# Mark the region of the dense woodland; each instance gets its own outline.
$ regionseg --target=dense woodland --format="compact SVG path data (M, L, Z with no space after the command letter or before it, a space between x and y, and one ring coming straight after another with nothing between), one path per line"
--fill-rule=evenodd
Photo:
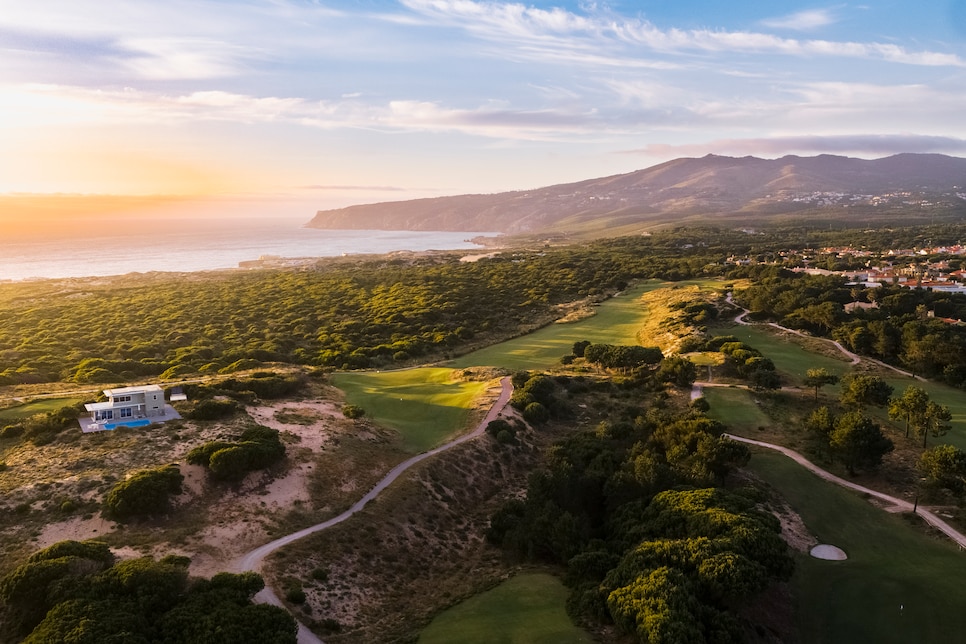
M209 580L188 577L188 558L169 556L157 561L149 557L118 561L105 543L93 541L64 541L34 553L21 565L0 580L0 599L5 605L4 634L19 633L27 643L71 642L122 642L133 644L156 642L194 644L198 642L258 642L281 644L295 643L297 630L294 619L283 609L274 606L252 603L252 597L265 586L262 578L254 573L231 574L222 572Z
M520 250L472 263L460 263L457 256L321 262L317 268L295 271L261 271L182 276L130 276L122 280L72 280L0 285L0 384L53 382L108 383L151 377L173 378L188 373L228 373L270 361L350 369L410 363L451 354L473 344L499 340L551 319L553 305L583 298L600 299L638 278L681 279L708 276L761 276L760 291L749 291L743 299L758 312L827 333L853 320L840 315L839 307L851 298L842 284L794 280L788 276L725 264L727 256L744 255L765 261L778 260L783 249L836 242L848 243L858 236L865 245L898 246L956 242L962 227L939 226L861 234L851 231L776 231L765 234L707 229L683 229L554 249ZM924 351L949 333L939 322L915 319L920 303L940 317L966 308L961 297L883 290L884 309L859 320L868 330L868 339L851 327L841 330L858 350L890 360L913 359L909 343L913 334ZM939 365L926 355L919 368L932 375ZM901 316L882 329L881 319L892 314ZM905 332L905 321L918 323Z
M854 352L906 368L915 374L938 379L957 387L966 386L966 329L943 319L966 320L966 295L887 285L875 288L848 286L843 278L832 276L815 276L791 273L774 265L747 272L756 281L753 286L736 293L736 301L749 308L755 317L773 319L785 326L836 339ZM858 308L846 314L844 306L854 301L875 303L878 308Z
M726 484L732 471L749 461L746 447L720 435L724 427L695 410L681 411L667 404L661 372L645 368L618 382L542 376L517 379L523 384L517 405L530 405L536 397L566 424L567 408L583 399L581 394L612 391L611 412L616 419L577 433L552 448L546 467L531 474L525 499L510 500L492 519L488 539L525 559L563 566L571 593L567 608L579 622L612 624L641 641L656 644L742 641L755 626L740 611L771 584L788 578L793 567L776 518L758 509L764 498L756 489Z

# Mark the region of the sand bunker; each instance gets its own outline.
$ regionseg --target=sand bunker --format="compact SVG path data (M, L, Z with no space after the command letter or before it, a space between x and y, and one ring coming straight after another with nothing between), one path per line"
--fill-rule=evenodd
M810 552L811 556L818 559L839 561L840 560L846 560L847 556L845 552L836 546L825 544L820 544L813 547Z

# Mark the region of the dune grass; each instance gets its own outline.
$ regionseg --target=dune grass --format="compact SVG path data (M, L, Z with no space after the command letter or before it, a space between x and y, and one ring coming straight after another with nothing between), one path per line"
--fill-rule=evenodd
M487 382L459 381L454 379L455 370L444 368L421 368L398 371L342 373L333 375L333 383L346 393L346 403L363 407L367 417L380 424L397 430L401 436L404 449L416 453L430 449L465 428L475 402L488 386Z
M15 422L27 418L36 414L52 412L69 405L73 405L84 400L80 398L71 398L56 398L40 399L32 401L19 405L0 410L0 421L7 422Z
M910 524L910 517L888 513L875 507L856 494L822 480L783 456L756 449L749 467L779 491L802 517L812 533L823 543L829 543L844 549L850 559L841 562L823 561L802 555L797 558L797 567L792 583L798 606L797 619L798 641L816 643L860 642L941 644L961 640L966 628L966 603L961 592L962 580L966 574L966 557L945 537L932 537Z
M458 368L477 366L490 366L511 369L545 369L558 365L561 357L571 353L574 342L585 340L595 343L622 344L637 344L637 333L646 314L638 300L646 292L660 288L667 285L654 279L631 287L621 295L605 301L595 309L595 315L569 323L553 324L521 337L481 349L451 361L448 365Z
M524 644L580 644L593 642L593 638L572 624L564 609L568 591L556 577L542 573L525 573L514 577L487 592L475 596L439 614L421 634L418 643L423 644L450 644L457 641L463 644L486 644L501 643Z

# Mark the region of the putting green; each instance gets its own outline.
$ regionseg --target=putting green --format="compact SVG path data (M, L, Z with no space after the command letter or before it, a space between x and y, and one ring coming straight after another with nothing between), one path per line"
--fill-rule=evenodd
M524 644L589 644L595 640L574 625L564 610L568 591L558 579L548 574L529 573L518 575L490 590L470 598L440 614L421 634L418 643L423 644L486 644L501 643Z
M381 425L395 429L400 433L405 450L416 452L422 452L439 444L466 427L473 405L489 386L487 382L467 382L455 380L456 370L441 368L421 368L407 370L380 372L360 372L335 374L332 379L334 384L346 393L346 403L362 407L369 418Z
M847 561L822 561L803 554L796 557L796 571L791 583L798 608L796 617L797 641L815 643L856 642L942 644L961 640L966 628L966 601L962 593L962 580L966 575L966 558L950 540L925 535L901 516L877 508L856 494L822 480L787 458L769 451L755 449L750 464L751 469L780 492L820 542L835 545L848 553Z

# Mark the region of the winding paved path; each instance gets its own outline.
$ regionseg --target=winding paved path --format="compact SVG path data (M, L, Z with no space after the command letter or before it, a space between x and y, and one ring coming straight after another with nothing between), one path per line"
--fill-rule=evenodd
M928 523L945 534L962 548L966 548L966 536L951 526L928 509L920 506L916 508L912 503L845 480L819 467L794 450L781 446L725 433L725 436L737 441L778 451L811 471L823 479L847 488L872 496L892 505L898 510L917 513ZM776 323L768 323L769 326L806 338L824 340L831 343L850 359L852 365L858 364L863 358L848 350L837 341L806 335L796 330L784 327ZM735 318L736 323L742 325L751 325L743 318L751 312L734 302L730 291L725 301L742 311ZM864 358L904 375L923 380L922 378L883 362L869 358ZM696 383L691 394L692 399L701 396L703 386L721 386L716 383Z
M725 433L724 435L736 441L774 450L779 452L790 458L823 479L849 489L872 496L886 502L901 511L914 512L914 504L909 502L845 480L819 467L797 452L782 446ZM955 529L928 509L919 506L915 511L928 523L942 532L959 545L961 549L966 548L966 536Z
M809 335L799 331L782 326L776 323L771 322L767 325L779 330L791 333L807 339L816 339L830 342L850 360L852 365L858 364L862 358L858 355L850 351L837 341L825 338ZM726 296L727 303L740 309L741 313L734 318L735 322L740 325L750 325L754 324L743 319L751 312L733 301L733 295L730 291Z
M485 417L474 430L438 447L413 457L397 465L365 495L347 510L341 514L324 522L308 527L270 542L251 551L239 559L233 568L238 571L259 571L264 560L268 555L281 548L307 536L322 531L346 520L362 509L407 470L415 464L477 437L485 431L487 425L498 417L508 403L513 390L510 377L503 377L501 381L501 393ZM267 586L254 597L257 602L270 604L285 608L283 603L269 586ZM321 639L299 621L298 644L323 644Z
M791 333L807 339L816 339L832 343L837 349L850 359L852 366L860 363L863 359L896 372L902 375L913 378L920 381L927 381L924 377L915 375L909 372L884 362L873 358L860 356L850 351L837 341L816 336L809 335L793 329L785 327L773 322L767 323L767 325L783 331ZM743 319L751 312L733 301L732 292L729 292L725 297L727 303L738 308L741 312L734 319L735 323L742 325L750 325L754 324Z

